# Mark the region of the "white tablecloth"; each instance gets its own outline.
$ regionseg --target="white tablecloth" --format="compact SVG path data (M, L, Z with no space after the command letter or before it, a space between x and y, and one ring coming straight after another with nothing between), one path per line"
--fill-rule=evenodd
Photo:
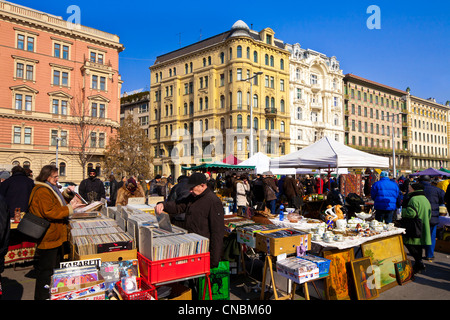
M391 236L405 233L405 229L396 228L390 231L384 231L379 234L373 236L367 237L356 236L350 237L344 237L344 241L340 242L332 241L333 242L316 241L312 241L312 247L313 251L317 251L317 245L321 251L332 250L337 249L342 250L354 247L359 246L364 243L376 239L383 238ZM288 221L281 221L278 219L270 219L271 222L278 226L286 228L290 228L303 231L308 232L318 224L312 223L308 223L304 221L301 221L297 223L292 223Z

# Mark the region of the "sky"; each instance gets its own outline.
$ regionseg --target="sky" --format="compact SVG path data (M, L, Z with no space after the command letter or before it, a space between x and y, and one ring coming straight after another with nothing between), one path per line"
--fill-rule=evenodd
M289 44L299 43L302 48L314 50L338 59L344 74L349 73L402 90L411 89L411 94L425 99L432 98L444 105L450 98L450 0L408 1L401 0L305 1L234 1L155 1L136 0L120 1L54 0L49 1L17 0L11 2L62 17L68 21L73 11L66 12L71 4L80 7L80 24L118 35L125 49L119 56L119 71L123 81L122 93L150 89L150 68L158 56L229 30L237 20L242 20L256 31L269 27L275 31L275 37ZM367 10L375 4L376 10Z

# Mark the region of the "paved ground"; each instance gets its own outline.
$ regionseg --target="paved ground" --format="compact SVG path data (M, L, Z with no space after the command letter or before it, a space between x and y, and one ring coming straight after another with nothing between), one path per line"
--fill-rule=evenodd
M397 286L382 293L376 300L450 300L450 254L435 252L436 258L434 262L426 262L426 271L421 274L416 275L415 280L402 286ZM26 269L22 266L15 268L7 268L2 275L3 279L3 300L15 301L20 300L33 300L35 282L32 269ZM251 272L251 277L242 274L231 276L231 301L241 301L248 300L252 301L260 299L260 291L259 283L262 279L263 262L258 260L247 261L246 264L247 271ZM287 282L285 278L275 275L276 282L279 289L279 294L286 292ZM318 300L319 296L311 284L309 288L311 300ZM296 292L295 300L300 300L304 299L302 289L298 289ZM323 287L321 281L316 281L319 293L323 296ZM272 292L267 292L267 298L273 299Z

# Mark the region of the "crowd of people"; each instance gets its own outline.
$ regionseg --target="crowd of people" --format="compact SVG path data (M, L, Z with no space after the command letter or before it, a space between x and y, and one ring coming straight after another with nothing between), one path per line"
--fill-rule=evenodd
M169 213L172 221L178 221L189 231L208 237L211 241L211 267L217 266L222 252L224 211L223 204L217 193L233 200L232 213L251 218L255 211L265 211L268 217L275 217L282 207L293 208L301 214L308 195L321 194L328 205L352 208L353 194L343 195L340 190L340 180L326 175L276 176L269 171L262 174L232 173L224 175L219 174L214 178L210 172L178 176L176 183L171 176L167 177L158 175L153 180L147 180L142 176L124 177L118 182L112 174L108 179L109 193L105 191L105 183L100 180L96 170L88 170L88 178L81 181L78 192L89 203L106 199L109 206L126 205L131 197L148 198L154 196L164 199L156 205L156 214ZM42 168L38 176L34 179L32 171L16 166L9 172L0 172L0 298L2 293L1 274L4 269L4 258L7 252L10 233L10 221L15 219L15 211L28 212L50 221L50 227L42 239L38 239L35 257L36 284L35 299L42 300L50 298L48 288L53 270L57 267L63 256L63 246L67 239L67 227L69 214L82 205L72 201L75 195L75 187L71 186L63 190L59 184L58 168L52 164ZM363 195L372 199L374 218L380 222L391 223L403 219L418 217L422 222L422 234L418 237L408 237L404 235L404 243L414 260L414 272L422 272L425 268L423 260L433 261L440 214L445 216L450 208L450 179L444 176L436 177L425 176L393 178L384 170L379 176L371 173L364 177ZM444 206L448 210L441 210Z

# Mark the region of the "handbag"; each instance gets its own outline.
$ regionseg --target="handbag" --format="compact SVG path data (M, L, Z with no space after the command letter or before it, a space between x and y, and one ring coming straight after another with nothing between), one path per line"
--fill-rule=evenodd
M416 217L412 218L407 218L403 217L400 221L400 226L406 230L405 235L406 237L411 238L421 238L423 225L422 220L423 219L418 218L418 214L416 214Z
M32 238L36 239L40 239L44 236L50 225L50 223L48 220L38 217L32 213L28 209L17 228L17 230L26 235ZM29 206L31 202L34 195L34 191L30 199Z

